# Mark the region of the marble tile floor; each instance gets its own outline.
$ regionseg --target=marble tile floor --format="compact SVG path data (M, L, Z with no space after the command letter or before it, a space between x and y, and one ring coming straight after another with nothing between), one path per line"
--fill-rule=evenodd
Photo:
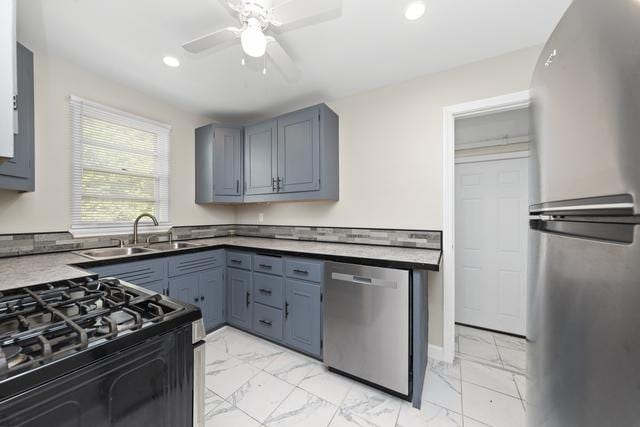
M321 362L227 326L208 335L206 347L206 427L240 427L307 426L311 427L366 426L371 427L506 426L513 427L524 426L525 402L525 378L519 352L525 352L522 340L465 327L457 327L457 345L462 341L466 353L460 353L452 365L430 360L426 377L422 408L418 411L405 401L328 371ZM489 345L493 345L495 352L489 350ZM465 343L466 339L475 344Z

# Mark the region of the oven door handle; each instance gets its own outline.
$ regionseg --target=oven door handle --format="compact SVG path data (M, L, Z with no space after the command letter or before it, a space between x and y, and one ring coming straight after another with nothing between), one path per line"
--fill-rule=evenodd
M193 425L197 427L204 427L205 387L204 381L205 375L205 343L202 341L193 346L194 369L193 376Z

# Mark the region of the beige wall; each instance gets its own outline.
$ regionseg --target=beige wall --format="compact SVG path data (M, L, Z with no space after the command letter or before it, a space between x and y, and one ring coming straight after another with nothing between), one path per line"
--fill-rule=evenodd
M243 206L236 210L236 221L240 223L257 223L258 213L263 212L265 224L345 226L433 229L441 231L443 222L442 171L443 107L474 100L502 95L527 89L540 48L534 47L438 74L426 76L399 84L336 100L328 104L340 115L340 201L336 203L290 203ZM430 279L430 343L442 345L442 274L431 274Z
M202 207L194 203L194 153L193 132L196 127L211 121L207 118L183 112L153 98L126 87L100 77L93 73L58 59L39 55L35 52L35 95L36 149L35 156L36 192L21 194L0 190L0 234L24 232L65 231L70 227L70 168L71 150L69 107L69 95L75 95L171 125L170 201L172 222L177 225L191 225L221 223L234 223L234 208L224 206Z
M204 207L194 204L193 149L193 129L212 120L186 113L128 88L103 79L90 72L59 60L36 55L36 193L21 194L0 191L0 233L68 230L70 223L70 147L68 95L73 94L172 125L170 194L172 222L177 225L229 223L257 223L258 212L265 213L265 224L311 225L432 229L442 230L442 108L446 106L527 89L540 48L531 48L445 72L333 101L329 105L340 115L340 201L336 203L301 203L261 204L234 208L222 206ZM430 273L430 343L442 345L442 276Z

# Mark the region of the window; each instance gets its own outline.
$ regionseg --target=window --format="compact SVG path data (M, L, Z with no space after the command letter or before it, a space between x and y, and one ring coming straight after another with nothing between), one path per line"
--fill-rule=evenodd
M169 126L123 112L72 96L70 101L71 111L71 132L73 147L72 172L72 234L103 234L119 232L131 232L132 221L140 214L146 212L153 214L163 226L170 227L168 201L169 152Z

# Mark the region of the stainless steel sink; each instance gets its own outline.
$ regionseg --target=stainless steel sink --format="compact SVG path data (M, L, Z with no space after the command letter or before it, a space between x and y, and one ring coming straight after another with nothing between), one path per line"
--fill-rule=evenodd
M162 251L182 249L200 247L203 245L199 244L183 242L163 242L159 243L150 244L149 247L158 250Z
M83 256L93 259L101 259L119 257L124 256L128 256L147 253L156 252L156 250L148 248L136 247L123 247L119 248L110 248L96 249L79 252L77 253Z

